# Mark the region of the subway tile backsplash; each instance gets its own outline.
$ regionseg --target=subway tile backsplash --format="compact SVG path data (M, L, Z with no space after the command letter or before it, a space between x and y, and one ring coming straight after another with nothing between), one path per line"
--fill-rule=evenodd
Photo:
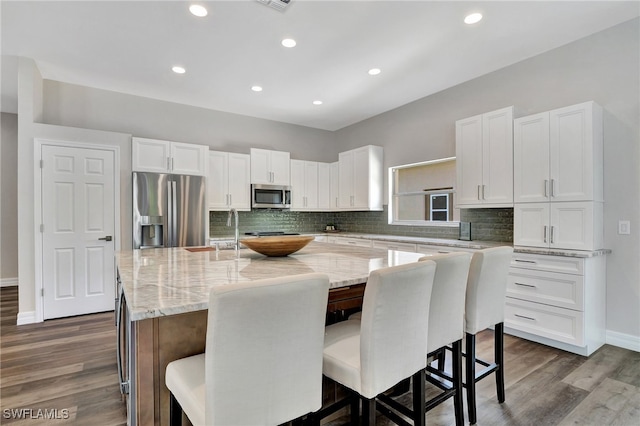
M337 229L347 232L352 232L433 238L458 239L458 227L427 227L392 225L387 224L388 217L387 206L384 206L384 211L378 212L302 212L271 210L255 210L248 212L239 212L239 229L241 235L247 232L260 231L279 231L304 233L321 232L327 224L331 223L335 225ZM460 221L472 222L472 240L507 242L513 242L513 209L509 208L502 209L461 209ZM234 232L232 227L226 227L228 212L210 212L210 236L214 238L233 237Z

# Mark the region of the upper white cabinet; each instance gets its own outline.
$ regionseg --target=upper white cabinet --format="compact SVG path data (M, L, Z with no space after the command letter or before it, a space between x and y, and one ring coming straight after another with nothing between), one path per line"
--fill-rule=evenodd
M334 162L330 164L330 210L338 209L339 203L339 162Z
M593 102L588 102L520 118L514 120L514 202L571 201L603 201L603 153L602 108Z
M458 206L467 208L490 207L513 207L513 107L507 107L499 110L456 121L456 198Z
M251 209L250 186L250 169L251 157L247 154L232 153L215 151L209 151L209 175L207 188L208 190L208 206L209 210L227 210L231 208L247 211Z
M382 210L383 176L383 147L369 145L360 148L340 153L338 163L339 185L338 208L348 210Z
M318 178L319 162L299 160L290 160L291 167L292 193L292 198L291 209L299 211L318 210L318 197L319 193Z
M203 145L192 144L134 137L132 140L132 170L137 171L163 173L169 173L191 175L199 175L203 176L207 175L207 159L208 147Z
M251 183L260 184L286 185L290 185L290 153L286 152L261 149L251 148L250 152L251 158Z
M330 163L318 162L318 209L323 210L331 210L332 206L331 189L331 170L332 164Z

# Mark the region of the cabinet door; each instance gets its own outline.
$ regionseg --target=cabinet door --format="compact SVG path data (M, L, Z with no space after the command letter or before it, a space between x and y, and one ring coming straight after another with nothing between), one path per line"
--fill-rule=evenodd
M201 145L173 142L171 144L171 172L176 174L193 175L205 176L207 173L207 159L208 147Z
M549 185L549 112L542 113L514 120L514 202L541 202L548 201Z
M360 209L369 209L369 196L370 180L369 165L370 159L368 147L354 150L353 163L353 207Z
M318 163L313 161L305 161L304 166L305 199L305 209L310 210L318 210Z
M529 203L525 204L516 204L514 207L514 245L530 246L535 247L549 247L548 237L549 229L549 203Z
M281 185L290 185L290 153L286 152L276 151L270 151L270 170L272 173L272 184Z
M339 162L335 162L330 164L330 204L329 208L334 209L338 209L339 205L339 187L340 183L339 176Z
M339 185L338 192L339 190L338 204L340 208L349 209L353 207L353 197L354 175L354 167L353 163L354 159L354 151L349 151L347 152L339 153Z
M251 148L250 152L251 160L251 171L250 175L251 183L258 184L271 184L272 182L270 166L270 151L262 149Z
M228 153L216 151L209 151L209 171L207 184L208 206L210 210L225 210L229 208L228 173Z
M594 153L593 148L593 103L591 102L554 110L550 112L550 155L551 201L586 201L594 199L593 160ZM596 154L602 156L602 152Z
M597 203L587 202L565 202L561 203L551 203L550 208L550 231L549 240L551 248L556 248L586 250L592 250L601 248L603 247L595 247L594 234L594 210Z
M291 160L290 164L292 183L291 208L294 210L304 210L305 206L305 161L299 160Z
M483 114L482 127L482 181L481 196L483 204L489 204L503 206L511 206L513 202L513 107L503 108L503 109Z
M320 162L318 165L318 177L317 181L318 193L318 208L322 210L328 210L332 208L331 197L331 169L332 165L329 163L324 163Z
M229 200L230 206L239 210L250 210L251 206L250 181L250 156L246 154L228 153L228 174Z
M161 173L167 173L169 170L170 156L170 142L166 141L138 138L133 137L132 140L132 170L137 171Z
M467 119L456 121L456 197L457 205L476 205L481 203L480 196L482 181L482 115L478 115Z

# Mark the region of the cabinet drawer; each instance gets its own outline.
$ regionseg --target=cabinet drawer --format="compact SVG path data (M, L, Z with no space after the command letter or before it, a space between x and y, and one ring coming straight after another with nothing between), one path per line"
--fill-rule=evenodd
M571 257L546 255L542 255L522 253L514 253L511 262L511 266L515 268L520 268L572 274L583 275L584 273L584 259Z
M352 238L336 237L335 239L335 243L338 244L345 245L349 245L361 247L371 247L371 240L364 239Z
M390 250L396 250L403 251L416 252L416 244L397 242L379 241L373 240L372 244L373 248L376 248Z
M440 254L446 254L456 252L468 252L472 253L476 251L475 249L470 249L458 247L440 246L434 245L416 244L416 252L425 254L429 255Z
M559 307L582 311L584 310L584 283L583 276L522 269L512 267L509 272L507 288L507 296L519 299L546 304Z
M584 346L584 316L582 312L536 303L525 301L507 297L505 303L505 326L558 341L580 346Z

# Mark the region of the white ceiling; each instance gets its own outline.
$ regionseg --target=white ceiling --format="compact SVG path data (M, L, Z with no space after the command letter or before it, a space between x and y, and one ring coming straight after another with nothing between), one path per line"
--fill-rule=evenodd
M16 56L34 58L43 78L328 130L335 130L639 16L639 1L529 1L361 1L293 0L283 13L253 0L215 1L67 1L6 1L1 1L2 37L2 111L16 113ZM198 19L187 11L191 3L205 4L210 14ZM480 24L464 25L463 16L477 10L485 15ZM289 36L299 42L294 49L284 48L279 42ZM188 70L183 76L172 73L171 66L181 64ZM374 78L366 73L371 67L381 68L382 73ZM265 89L260 93L251 92L250 87L257 84ZM325 102L320 106L311 105L316 98Z

